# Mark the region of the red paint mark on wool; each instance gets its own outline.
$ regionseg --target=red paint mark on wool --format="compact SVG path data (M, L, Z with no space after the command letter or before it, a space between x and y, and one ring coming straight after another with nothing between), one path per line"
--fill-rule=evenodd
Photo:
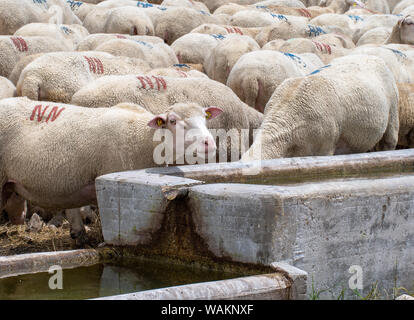
M236 27L225 27L226 31L229 33L237 33L241 35L243 35L243 33L240 28Z
M318 41L312 41L315 45L318 50L324 53L326 53L330 55L332 53L331 46L329 44L317 42Z
M122 39L127 39L126 36L120 35L116 35L117 38Z
M89 69L92 73L99 74L103 74L104 72L104 68L102 63L100 59L94 57L90 57L84 56L84 57L88 63L89 67Z
M24 52L28 51L28 47L26 41L21 37L10 37L11 40L18 51L23 52Z
M41 122L43 119L47 110L48 110L49 106L45 106L42 112L42 105L36 105L33 109L30 118L31 121L34 121L37 113L37 122ZM46 119L47 124L50 120L52 122L56 120L65 108L63 107L59 109L59 107L55 105L49 113Z
M297 9L302 16L306 17L311 18L312 16L309 10L302 8L298 8L300 9Z
M188 77L187 73L183 72L184 71L177 70L181 77L183 77L187 78Z
M154 84L150 76L137 76L137 79L140 80L141 84L141 87L139 88L146 89L148 84L149 88L150 89L154 89ZM157 86L157 90L160 91L161 87L162 87L164 91L167 87L165 80L162 77L152 76L153 80L154 79Z

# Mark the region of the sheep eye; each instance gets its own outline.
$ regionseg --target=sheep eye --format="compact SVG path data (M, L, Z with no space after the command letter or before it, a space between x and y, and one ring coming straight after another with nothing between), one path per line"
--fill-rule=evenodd
M176 120L175 119L171 119L170 122L172 125L176 125Z

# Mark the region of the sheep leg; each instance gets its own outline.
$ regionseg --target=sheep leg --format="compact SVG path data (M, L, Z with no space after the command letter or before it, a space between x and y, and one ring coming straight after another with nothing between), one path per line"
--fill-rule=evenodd
M14 190L14 182L8 182L2 186L2 192L1 201L2 205L1 209L6 211L8 215L9 219L12 224L24 224L26 213L26 206L25 199L18 194Z
M77 244L82 245L86 243L87 239L86 231L83 223L80 208L75 208L73 209L66 209L65 211L65 215L70 224L70 234Z
M386 130L382 138L378 143L375 149L376 150L378 151L395 150L396 147L398 142L399 123L398 112L398 107L394 106L396 107L391 107L389 117L388 125Z

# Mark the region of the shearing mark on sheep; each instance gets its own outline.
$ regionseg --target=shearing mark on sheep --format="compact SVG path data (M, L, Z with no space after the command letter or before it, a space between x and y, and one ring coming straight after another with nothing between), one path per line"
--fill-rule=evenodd
M147 76L137 76L137 79L140 80L141 84L141 87L138 88L147 89L147 83L149 87L149 89L154 89L154 85L152 81L151 77ZM167 86L165 81L164 78L163 78L159 76L152 76L153 80L154 79L157 86L157 90L160 91L162 86L163 91L164 90L166 90Z
M45 106L45 107L42 112L42 105L36 105L34 108L30 117L30 121L34 121L37 112L37 121L40 122L42 121L45 114L49 106ZM46 119L46 124L50 120L52 122L56 120L65 108L63 107L59 109L60 108L56 106L51 109Z
M103 74L104 72L104 68L102 63L100 59L94 57L90 57L84 56L84 57L87 61L89 65L89 70L94 73L97 74Z
M10 37L10 39L13 43L17 50L21 52L25 52L28 51L28 47L26 42L23 38L19 37Z

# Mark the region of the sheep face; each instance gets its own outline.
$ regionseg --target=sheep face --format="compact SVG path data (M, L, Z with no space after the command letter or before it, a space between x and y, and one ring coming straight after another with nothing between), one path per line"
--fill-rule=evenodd
M222 109L214 107L203 108L196 104L186 104L180 103L172 106L167 113L155 116L148 124L152 128L160 129L160 128L169 130L172 134L172 142L170 146L166 145L166 148L170 148L176 154L176 161L183 156L187 159L188 156L196 157L198 159L205 159L214 155L217 148L215 140L207 128L207 122L222 113Z
M412 16L407 16L401 21L400 34L401 42L405 44L409 44L414 45L414 17Z

